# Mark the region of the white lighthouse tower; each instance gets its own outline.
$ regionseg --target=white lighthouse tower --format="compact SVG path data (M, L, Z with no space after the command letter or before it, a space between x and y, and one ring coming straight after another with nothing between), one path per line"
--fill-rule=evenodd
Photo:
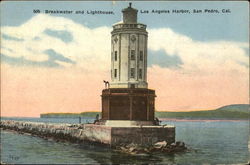
M110 33L112 34L111 41L111 79L110 88L147 88L147 36L148 34L146 30L146 25L137 22L137 14L138 10L132 8L130 2L129 7L122 10L123 16L123 20L120 22L113 25L113 31Z
M102 121L118 120L129 121L134 121L142 123L147 123L152 125L154 122L155 100L156 95L154 90L148 89L147 78L147 44L148 34L146 30L146 25L137 22L137 12L139 11L131 7L131 2L128 7L122 10L123 16L122 21L113 25L113 29L111 33L111 81L110 86L102 91Z

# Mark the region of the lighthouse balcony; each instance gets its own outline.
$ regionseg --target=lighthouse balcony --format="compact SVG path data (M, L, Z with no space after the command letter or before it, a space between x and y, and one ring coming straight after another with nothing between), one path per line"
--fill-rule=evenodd
M119 29L129 28L144 29L145 30L146 29L146 25L138 23L134 24L130 24L121 23L113 25L113 28L114 30Z
M148 87L148 83L144 81L137 81L135 82L123 82L125 83L121 82L111 82L110 84L110 88L146 88Z

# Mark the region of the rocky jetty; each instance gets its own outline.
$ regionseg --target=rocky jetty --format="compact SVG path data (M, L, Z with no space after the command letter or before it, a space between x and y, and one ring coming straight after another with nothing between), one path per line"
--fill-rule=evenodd
M169 144L165 141L161 141L163 142L158 142L153 145L149 145L145 146L134 144L133 143L129 144L128 145L124 144L121 145L116 147L117 151L119 151L125 153L134 155L143 154L147 154L155 152L159 152L170 153L182 152L187 151L187 148L184 142L177 141L177 142Z
M47 123L31 122L21 121L17 121L8 120L4 121L1 121L0 125L1 129L5 130L5 129L9 130L13 130L18 132L21 133L27 133L32 135L41 137L46 138L53 138L57 140L64 140L76 142L80 142L84 140L83 131L83 125L77 124L65 124Z
M105 145L111 148L119 149L119 151L133 154L136 153L145 153L161 151L166 152L174 152L181 151L185 149L185 144L181 142L172 143L175 141L175 127L169 126L142 126L120 127L115 127L103 125L93 124L64 124L52 123L32 122L22 121L2 120L0 124L1 129L13 130L18 132L41 137L46 139L51 138L57 140L70 141L76 143L84 143L86 142L92 144Z

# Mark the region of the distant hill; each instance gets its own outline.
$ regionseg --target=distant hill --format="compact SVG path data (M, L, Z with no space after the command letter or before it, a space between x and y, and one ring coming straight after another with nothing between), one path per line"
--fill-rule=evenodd
M214 110L200 111L180 112L171 112L165 111L155 112L155 117L162 118L169 118L190 119L249 119L250 114L250 110L249 109L250 105L248 104L233 104L235 105L230 105L224 106ZM101 116L101 112L83 112L81 113L51 113L41 114L40 117L43 118L73 118L82 117L91 118L95 118L98 113L100 117Z
M231 111L234 112L244 112L249 113L250 111L250 105L248 104L231 104L233 105L229 105L221 107L215 110Z
M243 112L224 111L217 110L210 110L206 111L201 111L183 112L156 112L155 115L156 117L161 118L171 118L188 119L249 119L249 113Z
M101 112L84 112L80 113L48 113L40 114L40 117L43 118L75 118L82 117L91 118L95 118L97 114L101 115Z
M214 110L200 111L181 112L156 112L155 115L156 117L161 118L179 118L202 119L249 119L250 117L250 111L249 109L250 105L248 104L232 104L234 105L230 105L224 106Z

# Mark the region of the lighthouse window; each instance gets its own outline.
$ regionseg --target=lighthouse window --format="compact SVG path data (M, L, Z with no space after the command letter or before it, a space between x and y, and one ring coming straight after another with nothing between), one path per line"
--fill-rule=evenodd
M139 78L142 79L142 69L139 69Z
M140 61L143 61L143 51L140 51Z
M114 74L115 79L117 76L117 69L113 70L115 71Z
M117 61L117 51L115 51L115 61Z
M135 60L135 50L131 50L131 60Z
M130 77L133 78L135 77L135 70L136 69L132 68L131 69Z

